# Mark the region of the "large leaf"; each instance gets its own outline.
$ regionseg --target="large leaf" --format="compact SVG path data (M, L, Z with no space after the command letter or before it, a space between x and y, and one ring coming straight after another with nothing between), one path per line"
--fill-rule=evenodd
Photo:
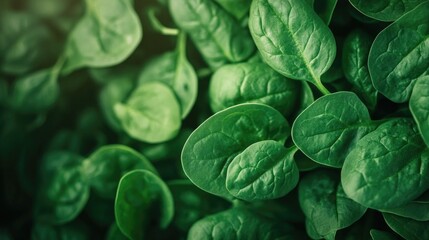
M320 80L322 74L328 70L334 60L336 53L335 41L332 33L323 21L316 15L311 6L304 1L300 0L287 0L283 1L269 0L256 0L252 2L249 20L249 25L253 39L263 58L267 64L277 71L285 76L293 79L309 81L316 85L322 92L327 93Z
M353 150L358 140L374 129L376 124L371 121L368 111L365 106L353 92L339 92L319 98L299 115L296 119L292 127L292 139L301 151L313 160L321 164L337 168L341 167L348 154Z
M247 103L228 108L213 115L200 125L190 136L184 146L182 152L182 163L183 169L186 174L193 183L202 189L216 195L228 198L232 197L226 186L228 167L235 157L251 145L257 142L267 140L274 140L283 143L289 135L289 125L284 117L277 110L265 105Z
M407 203L426 191L429 185L429 152L423 142L415 124L409 119L393 119L382 124L375 130L359 140L352 152L347 157L344 163L341 174L342 184L347 195L355 201L363 205L371 208L380 209L395 208Z
M400 103L408 100L414 85L416 79L429 74L429 43L429 2L425 2L403 16L379 33L373 43L369 55L368 64L370 74L376 89L392 101Z

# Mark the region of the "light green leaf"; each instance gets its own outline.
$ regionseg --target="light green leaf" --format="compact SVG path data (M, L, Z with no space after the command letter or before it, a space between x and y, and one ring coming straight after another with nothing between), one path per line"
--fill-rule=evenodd
M107 0L85 0L86 6L85 13L69 35L65 51L66 62L62 72L66 74L82 67L105 67L115 65L125 60L135 49L140 42L142 37L142 30L140 21L129 0L117 0L113 1Z
M289 192L297 185L299 177L299 171L293 157L298 148L286 149L283 144L272 140L265 140L253 144L248 147L242 152L236 156L228 166L226 180L226 188L232 195L240 199L250 201L272 199L278 198L284 196Z
M391 100L398 103L405 102L409 99L415 80L420 77L429 75L429 54L425 54L429 51L429 2L425 2L406 14L390 25L378 34L373 43L369 54L368 65L370 74L374 85L377 90Z
M131 137L144 142L155 143L163 142L174 138L179 132L181 125L181 117L179 104L172 90L165 84L158 82L151 82L142 84L136 89L133 92L125 104L117 103L114 107L115 113L120 122L125 132Z

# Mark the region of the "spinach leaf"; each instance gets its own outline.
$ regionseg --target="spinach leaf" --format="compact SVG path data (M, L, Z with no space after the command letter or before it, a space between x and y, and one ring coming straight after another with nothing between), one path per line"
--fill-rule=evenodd
M238 20L244 18L248 12L250 8L251 2L251 0L215 0L215 1Z
M402 237L408 240L423 240L429 238L429 221L418 221L403 217L398 216L391 214L383 213L384 218L389 227L397 233Z
M124 235L131 239L142 239L157 228L166 228L170 223L173 217L174 211L174 202L170 191L167 185L160 178L150 171L144 170L133 170L123 176L120 180L115 201L115 213L117 225Z
M213 111L217 112L231 106L246 102L255 103L261 103L266 104L278 110L286 116L290 114L297 100L298 96L297 92L299 87L298 82L286 78L273 70L263 62L256 62L254 63L242 63L225 65L216 70L211 79L209 90L210 106Z
M381 231L376 229L372 229L371 228L370 233L372 240L395 240L400 239L397 236L392 233L384 231Z
M422 137L428 147L429 145L429 87L429 76L425 76L417 79L412 92L409 103L409 107L412 114L416 122Z
M134 51L141 40L142 36L142 30L140 21L129 0L118 0L114 1L98 0L85 0L85 13L76 25L71 33L69 34L64 54L66 59L65 65L61 72L66 74L82 67L105 67L115 65L123 61Z
M163 82L173 89L178 99L181 106L181 115L183 119L188 115L194 105L197 97L198 81L195 71L192 66L188 61L186 57L186 41L185 34L181 33L178 40L177 47L175 52L169 52L159 56L146 64L139 76L139 84L155 81Z
M285 76L293 79L309 81L316 85L319 90L326 95L329 91L323 85L320 79L322 74L328 70L335 58L336 52L335 40L332 33L329 29L306 2L299 0L276 1L272 0L256 0L252 2L250 13L249 22L250 31L257 47L264 61L274 69Z
M292 239L301 237L296 233L292 226L285 223L280 224L251 211L245 208L239 207L215 214L202 219L193 225L188 234L188 240L197 239L210 239L214 240L229 239L233 236L236 240L247 239Z
M369 17L382 21L394 21L400 17L404 14L416 7L416 6L421 3L425 0L380 0L376 1L364 0L349 0L352 5L358 10L362 13Z
M59 40L55 38L54 34L41 20L29 12L21 11L5 11L0 14L0 72L16 75L28 74L33 71L43 66L48 66L54 62L57 55L56 51L60 48L61 44L58 44Z
M131 95L125 103L119 103L115 104L114 109L115 113L121 124L123 129L129 136L138 140L153 143L157 143L169 140L175 137L180 130L181 122L180 106L172 90L166 85L160 82L148 82L141 85L133 91Z
M357 203L352 200L345 194L340 182L340 179L336 173L337 172L326 170L316 170L304 176L300 182L299 187L299 197L300 205L306 217L306 225L309 235L317 239L324 238L331 235L335 236L336 231L349 226L362 217L366 210L366 208Z
M285 195L293 189L297 185L299 177L299 171L293 157L297 150L296 146L290 149L286 149L283 144L273 140L266 140L257 142L251 145L235 157L229 165L227 171L226 188L232 195L240 199L249 201L269 199L279 198Z
M257 142L268 140L273 140L283 144L289 134L289 125L285 118L276 110L266 105L250 103L238 105L228 108L213 115L204 122L190 135L183 148L181 157L183 169L188 178L196 185L202 189L210 193L227 198L232 197L226 186L228 168L234 158L251 145Z
M59 87L57 81L57 73L55 73L53 69L46 69L30 74L18 79L14 84L11 90L9 100L9 104L14 110L25 113L37 113L46 111L55 103L59 96Z
M377 103L377 91L374 87L371 79L367 64L370 49L372 42L371 36L365 31L359 29L351 32L347 37L343 46L342 61L345 76L348 82L352 84L353 88L360 98L365 102L369 109L374 110Z
M87 240L91 239L90 232L88 228L84 223L79 221L74 222L59 226L54 226L40 223L36 223L33 227L31 231L31 239L34 240L44 239L45 240Z
M89 196L89 185L82 167L82 157L72 153L60 151L48 152L42 161L40 172L41 179L38 188L38 192L35 210L35 219L40 222L48 224L63 224L76 218L85 206Z
M133 84L131 80L127 78L124 79L120 78L108 82L101 90L99 94L99 101L102 112L107 123L111 128L117 131L123 130L122 129L120 121L115 113L114 106L118 103L124 102L132 91L133 87Z
M405 205L394 208L387 209L383 209L380 211L390 213L400 216L413 219L417 221L429 221L429 202L421 202L416 200L405 204Z
M215 69L229 62L239 62L247 59L254 51L254 44L247 29L240 26L239 22L230 15L213 1L209 0L175 0L169 2L170 13L178 26L187 33L188 33L204 59L211 68Z
M415 124L409 119L393 119L382 124L375 130L359 140L353 150L350 152L345 161L341 172L342 184L347 195L355 201L363 205L371 208L380 209L395 208L407 203L426 191L429 185L429 152L423 142Z
M95 193L104 198L110 199L114 199L120 178L126 173L135 169L144 169L157 174L156 170L149 161L142 155L131 148L123 145L106 145L98 149L87 158L84 162L85 173L91 186Z
M116 223L115 221L109 228L108 232L107 233L106 240L128 240L129 238L124 235L119 228Z
M376 127L376 123L371 122L368 111L365 106L353 92L339 92L319 98L299 115L295 120L292 127L292 138L297 147L306 155L316 162L328 166L340 168L343 164L348 154L353 150L356 145L357 141L370 132Z
M377 90L391 100L398 103L404 102L408 100L416 80L422 76L427 76L429 73L429 55L424 53L429 52L429 21L426 20L429 18L429 1L421 4L401 17L378 34L373 43L369 54L368 65L370 74L374 85Z

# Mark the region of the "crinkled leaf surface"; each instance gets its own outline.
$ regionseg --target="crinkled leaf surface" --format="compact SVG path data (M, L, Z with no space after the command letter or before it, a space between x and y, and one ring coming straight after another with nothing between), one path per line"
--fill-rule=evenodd
M274 140L283 143L289 135L290 126L284 117L278 111L266 105L249 103L238 105L228 108L213 115L204 122L190 135L183 148L181 158L184 172L193 183L202 189L213 194L229 198L233 197L226 187L227 173L228 166L235 157L248 147L254 143L265 140Z
M305 154L313 160L321 164L337 168L341 167L349 152L353 150L358 140L364 136L375 128L375 124L371 122L368 111L365 106L353 92L337 92L318 99L302 112L296 119L292 127L292 138L297 147Z
M229 165L227 171L226 187L231 194L237 198L249 201L279 198L284 196L294 188L298 182L299 176L299 171L293 157L298 148L286 149L283 144L272 140L265 140L253 144L248 147L233 159Z
M274 69L285 76L293 79L304 80L320 85L320 78L322 74L328 70L334 60L336 52L335 40L332 33L326 25L317 15L309 4L301 0L287 0L283 1L271 0L256 0L252 2L249 20L249 25L252 36L258 49L266 63Z
M347 157L342 168L341 177L342 184L347 195L355 201L365 206L376 209L395 208L407 203L417 197L429 188L429 151L424 144L416 126L411 119L393 119L382 124L375 130L359 140L353 150Z
M423 139L428 147L429 145L429 76L425 76L418 79L415 84L411 95L409 103L409 107L418 127Z
M429 75L429 36L429 2L425 2L406 14L390 25L378 34L373 43L369 55L368 64L371 77L374 85L377 90L391 100L398 103L404 102L409 99L415 80L420 77Z
M211 79L209 90L210 104L213 111L217 112L231 106L247 102L262 103L270 106L287 115L293 110L298 97L299 83L284 77L262 62L242 63L225 65L215 71Z

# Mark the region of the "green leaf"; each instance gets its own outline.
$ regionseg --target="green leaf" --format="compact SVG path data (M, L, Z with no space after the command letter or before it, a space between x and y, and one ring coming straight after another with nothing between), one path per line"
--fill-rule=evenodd
M401 103L408 100L416 80L420 77L429 75L429 54L424 54L429 51L429 15L429 2L425 2L403 16L379 33L375 39L370 51L368 61L369 71L375 87L378 91L394 102Z
M415 200L398 207L394 208L387 209L383 209L380 211L390 213L400 216L413 219L417 221L429 221L429 202L421 202L417 200Z
M293 239L301 237L297 234L292 226L285 223L279 223L267 218L261 216L244 208L235 208L212 215L202 219L193 225L188 234L188 240L211 239L211 240L232 239L230 238L239 240L243 239Z
M185 46L186 40L182 33L179 37L178 47L175 52L167 52L157 57L146 64L139 76L139 84L156 81L163 82L173 89L181 106L181 115L183 119L188 115L195 103L197 97L198 83L197 76L193 67L188 61L186 57Z
M107 123L111 128L118 131L122 129L121 124L118 118L115 113L114 107L117 103L121 103L125 101L131 92L133 88L133 84L131 80L127 78L123 79L119 78L108 82L101 90L99 94L99 102L102 112Z
M129 240L121 231L117 225L115 221L109 228L108 232L107 233L106 240Z
M47 153L43 159L40 171L40 175L41 179L39 184L35 210L35 217L37 221L49 224L63 224L76 218L85 206L89 196L89 186L82 167L83 158L77 155L67 152L56 151Z
M371 79L367 64L368 64L368 57L372 41L371 35L362 30L358 29L351 32L347 37L344 43L342 57L342 64L347 81L352 84L353 88L358 95L366 104L370 109L374 109L377 103L377 91L374 87Z
M152 165L147 158L129 147L122 145L106 145L93 152L84 162L84 169L88 179L88 181L93 190L101 197L109 199L114 199L119 181L124 174L132 170L139 169L144 169L152 172L158 174L156 170Z
M416 6L421 3L425 0L379 0L375 1L367 0L349 0L352 5L358 10L365 15L374 19L382 21L394 21L400 17L404 14L416 7Z
M89 230L87 226L82 223L84 222L73 222L71 223L65 224L57 226L47 225L48 224L35 223L31 231L31 239L34 240L42 240L40 239L47 240L87 240L91 239L91 235Z
M292 127L292 138L297 147L306 155L317 163L328 166L340 168L347 156L354 148L358 140L374 129L376 125L371 120L368 111L365 106L353 92L339 92L319 98L299 115L295 120Z
M309 81L316 85L324 94L329 93L323 86L320 79L322 74L327 71L333 62L336 54L335 40L332 33L322 20L318 17L309 4L300 0L288 0L284 1L266 0L256 0L252 2L249 20L249 25L251 33L256 45L259 50L264 61L274 69L285 76L293 79Z
M55 103L59 96L59 87L57 81L57 76L52 69L45 69L35 73L27 75L23 77L18 79L13 86L11 90L9 99L9 103L14 110L25 113L37 113L46 111Z
M174 138L179 132L181 125L181 117L179 104L172 90L165 84L158 82L150 82L141 85L135 89L125 104L119 103L115 104L114 111L122 126L124 131L131 137L144 142L155 143L163 142Z
M429 221L418 221L407 218L402 217L391 214L383 213L383 217L390 228L397 233L402 237L408 240L424 240L429 239Z
M113 1L101 0L85 0L86 6L85 13L75 26L69 35L65 51L66 62L62 72L67 74L81 67L105 67L115 65L123 61L134 51L141 40L142 36L142 30L140 21L129 0L117 0Z
M212 0L175 0L169 2L170 13L178 26L187 33L188 33L204 59L211 68L215 69L229 62L240 62L249 58L254 51L254 45L247 28L241 27L240 23Z
M372 240L395 240L400 239L392 233L384 231L381 231L376 229L372 229L371 228L370 233Z
M115 213L117 225L124 235L133 240L144 239L150 232L160 228L163 229L169 225L173 217L174 211L174 202L170 191L166 184L160 178L150 171L144 170L133 170L125 175L121 178L117 192L115 203Z
M231 194L226 187L227 174L228 166L235 157L251 145L257 142L265 140L273 140L283 144L289 134L290 126L284 117L276 110L266 105L259 104L247 103L228 108L213 115L204 122L192 133L183 147L181 159L184 172L193 183L202 189L210 193L227 198L232 198Z
M268 105L278 110L286 116L290 114L297 101L299 86L298 82L288 79L276 72L271 68L262 62L256 62L252 63L242 63L225 65L216 70L211 79L209 90L209 95L210 105L213 111L216 112L237 104L244 103L260 103Z
M229 13L239 20L245 17L245 16L248 12L250 8L251 2L251 0L214 0L221 6Z
M339 230L348 227L362 217L366 210L366 208L350 199L344 192L336 172L325 170L316 170L304 176L299 185L299 199L301 207L306 217L306 225L310 235L310 236L318 238L316 239L325 238L330 235L334 235Z
M279 198L285 195L289 192L297 185L299 177L299 171L293 157L298 148L286 149L283 144L272 140L265 140L253 144L248 147L242 152L235 157L229 165L227 171L226 188L232 195L240 199L251 201Z
M412 92L409 103L409 107L414 118L416 122L422 137L428 147L429 145L429 76L425 76L417 79Z
M424 192L429 187L429 152L423 142L415 124L409 119L393 119L382 124L375 130L359 140L357 144L347 157L344 163L341 174L342 184L347 195L355 201L367 207L378 209L383 209L399 207L414 199Z

